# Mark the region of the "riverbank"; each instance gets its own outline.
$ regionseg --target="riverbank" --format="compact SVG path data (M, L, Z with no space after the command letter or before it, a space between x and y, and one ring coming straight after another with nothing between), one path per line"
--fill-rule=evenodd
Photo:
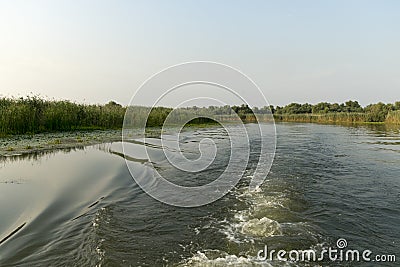
M8 156L30 154L39 152L71 148L82 147L107 142L114 142L121 141L121 129L117 130L87 130L85 131L79 130L64 132L45 133L14 135L9 135L0 137L0 156ZM319 114L274 114L273 119L277 122L300 123L313 123L351 126L360 125L380 125L392 129L400 129L400 112L395 111L389 113L385 122L371 122L367 121L367 114L363 113L341 113ZM211 122L209 123L189 124L183 129L195 128L216 127L220 127L219 123ZM161 127L149 127L146 134L150 137L154 135L158 137L161 133ZM239 120L237 116L232 116L227 115L218 117L222 122L235 123ZM254 114L248 114L241 116L241 120L246 123L255 123L256 121ZM272 116L269 114L262 114L257 116L260 122L272 122Z
M47 133L43 133L31 135L12 135L0 138L0 156L6 157L13 156L38 153L40 152L57 150L87 146L101 143L121 141L121 130L95 130L91 131L79 131L69 132Z
M9 135L0 137L0 157L24 156L23 155L43 153L60 150L77 148L81 148L92 145L104 143L117 142L122 141L122 129L117 130L88 130L84 131L80 130L64 132L45 133L14 135ZM215 123L203 123L198 125L192 124L186 125L183 131L194 128L219 127L219 124ZM158 138L161 134L161 127L150 127L146 129L146 136ZM178 131L180 129L178 128L169 128L168 132ZM137 135L133 132L132 132L132 137Z
M47 133L42 133L30 135L10 135L0 138L0 157L18 156L65 149L69 149L83 147L96 144L121 141L121 130L93 130L91 131L78 131ZM274 115L275 122L290 123L312 123L351 126L368 126L375 125L380 127L389 128L393 130L400 129L400 124L389 122L382 122L374 123L357 120L360 117L344 116L330 116L332 117L311 114L307 115ZM160 136L161 128L157 127L150 127L147 133L148 137ZM213 127L219 127L219 124L213 123L207 124L203 124L187 126L183 129ZM261 122L271 122L271 116L260 116ZM255 123L254 116L248 116L244 121L246 123ZM229 120L225 118L228 123L235 123L236 121Z
M368 123L368 115L364 113L330 113L326 114L275 114L274 117L275 121L292 122L316 123L323 123L327 124L332 123L334 124L339 123ZM384 122L379 122L382 123Z
M400 102L385 104L380 102L363 107L356 101L348 101L343 104L322 102L314 105L293 103L283 107L266 106L261 108L253 107L243 104L239 106L230 106L188 107L176 109L172 112L173 108L165 107L155 107L133 106L125 107L113 101L103 105L97 104L82 104L64 100L50 100L41 98L37 96L30 96L23 98L0 98L0 137L9 135L28 134L35 134L49 132L60 132L94 130L121 129L126 115L128 118L127 122L131 126L143 125L145 123L147 127L161 127L169 115L170 122L178 125L195 115L196 118L188 123L197 127L214 123L210 118L214 118L226 122L233 122L242 121L248 123L257 122L255 114L260 122L282 121L289 122L338 123L381 123L400 124Z
M366 113L338 113L316 114L274 114L275 121L293 122L324 123L328 124L331 123L335 124L338 123L355 123L374 124L378 123L383 124L400 124L400 111L390 111L387 115L385 120L376 122L370 120L370 114Z
M257 119L262 122L272 122L272 117L275 122L286 122L309 123L334 124L381 124L400 125L400 111L390 111L384 121L370 121L370 114L366 113L347 113L339 112L335 113L317 114L308 113L302 114L273 114L273 116L270 114L257 114L257 118L254 114L245 114L241 115L240 120L246 123L253 123L257 122ZM217 117L222 121L231 122L235 122L239 121L239 117L232 115L223 115Z

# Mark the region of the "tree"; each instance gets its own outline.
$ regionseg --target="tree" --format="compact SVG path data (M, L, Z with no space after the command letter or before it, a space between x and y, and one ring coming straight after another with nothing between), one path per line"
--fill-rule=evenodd
M301 106L299 110L299 113L312 113L312 106L311 104L306 103L302 105Z
M326 102L321 102L317 104L312 107L312 113L327 113L329 112L329 108L330 104Z
M106 106L111 107L121 107L123 106L119 104L114 101L110 101L104 106L108 107Z
M346 112L363 112L363 109L358 102L359 101L354 101L348 100L350 101L345 102L345 106Z
M283 108L279 106L277 106L275 112L275 114L282 114L283 112Z
M288 114L298 114L300 113L301 105L302 104L296 103L292 103L288 105L283 108L283 113Z
M269 111L268 109L265 105L264 107L265 113L264 114L270 113L274 114L276 111L273 105L270 105L269 107Z
M365 110L367 112L368 116L368 121L373 122L384 122L388 113L388 106L381 102L380 102L376 104L371 104L366 107Z
M337 103L333 103L335 104L331 104L329 108L329 112L342 112L341 106Z
M394 109L396 110L400 110L400 101L396 101L394 105Z

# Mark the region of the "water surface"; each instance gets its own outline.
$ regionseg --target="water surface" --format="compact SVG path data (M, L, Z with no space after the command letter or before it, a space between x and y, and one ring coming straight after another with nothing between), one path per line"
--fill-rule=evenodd
M0 266L203 266L314 266L314 264L290 263L275 261L262 262L256 259L257 252L266 245L272 249L318 249L335 245L337 238L345 238L351 248L368 249L381 254L398 254L400 250L400 135L398 129L388 129L383 126L370 126L350 127L310 124L281 123L276 125L278 134L276 156L270 173L259 191L250 193L247 186L257 162L258 140L250 138L253 151L245 176L229 194L214 203L197 208L180 208L166 205L151 198L140 189L131 177L123 158L121 142L36 154L0 158ZM224 129L212 128L190 129L182 134L182 144L187 156L196 155L199 140L206 137L215 139L219 149L216 161L206 170L189 176L167 165L159 140L155 138L146 143L132 139L128 160L135 165L135 173L142 179L152 180L153 167L140 152L143 145L151 150L153 165L175 183L188 186L200 185L211 181L217 177L226 165L230 147ZM374 266L366 263L345 263L349 266ZM249 133L257 126L248 123ZM336 266L327 261L319 265Z

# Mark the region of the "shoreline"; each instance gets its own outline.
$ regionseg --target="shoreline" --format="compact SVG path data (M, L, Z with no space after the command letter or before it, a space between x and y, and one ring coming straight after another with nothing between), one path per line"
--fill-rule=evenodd
M80 148L97 144L122 141L122 130L110 130L82 130L63 132L45 133L41 133L29 135L11 135L0 137L0 158L3 157L7 158L15 156L22 156L28 154L36 154L44 152L49 152L57 150ZM394 130L400 130L400 124L387 122L346 121L310 120L288 120L276 119L274 115L274 123L312 123L324 125L331 125L351 127L357 127L361 126L370 127L374 126L379 127L390 128ZM190 125L185 129L213 127L219 125L214 123L204 123L197 125ZM159 134L159 127L151 127L149 133ZM245 123L255 123L255 120L251 119L242 121ZM235 124L236 121L227 120L227 123ZM267 123L272 121L261 121L261 123Z
M122 140L121 130L96 130L92 131L74 131L66 132L44 133L29 135L12 135L0 138L0 158L3 157L9 158L15 156L22 156L28 154L36 154L44 152L49 152L57 150L70 149L110 142L116 142Z

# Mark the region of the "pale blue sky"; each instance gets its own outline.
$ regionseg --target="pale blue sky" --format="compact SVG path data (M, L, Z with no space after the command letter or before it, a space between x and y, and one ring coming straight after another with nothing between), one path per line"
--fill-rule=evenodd
M148 1L0 1L0 95L5 96L25 95L31 92L50 97L74 100L89 103L103 103L112 100L127 104L134 91L151 75L171 65L194 60L215 61L230 65L243 71L258 84L271 104L281 105L296 101L316 103L320 101L341 102L350 99L359 100L362 105L377 101L392 102L400 99L400 1L189 1Z

